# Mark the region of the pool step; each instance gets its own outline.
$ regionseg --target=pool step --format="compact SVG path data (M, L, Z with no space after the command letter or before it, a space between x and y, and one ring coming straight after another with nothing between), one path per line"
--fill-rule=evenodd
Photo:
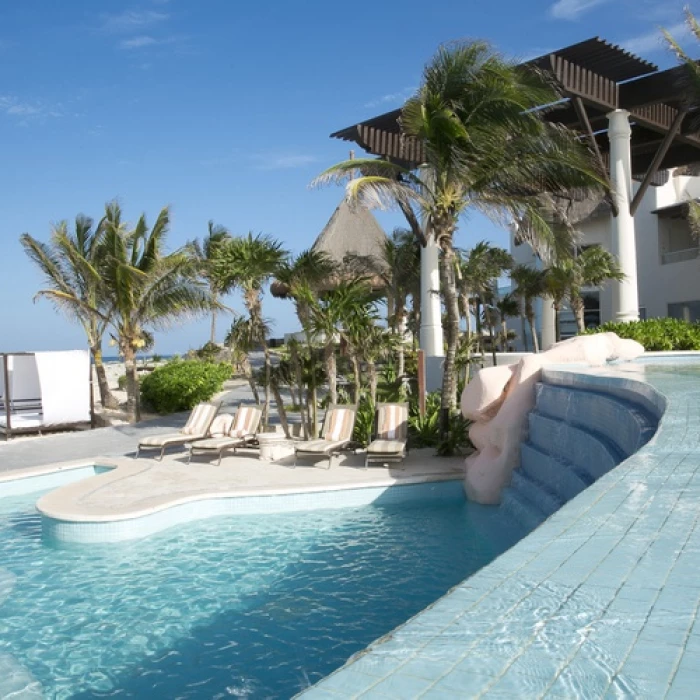
M629 400L594 391L575 389L542 383L537 383L536 388L536 405L538 414L561 421L573 426L598 435L614 445L617 451L626 457L636 452L651 439L657 428L658 420L645 409Z
M559 509L563 505L564 501L558 497L544 485L534 480L522 470L516 470L513 474L510 487L526 497L529 502L535 504L547 517Z
M527 531L533 530L545 520L548 516L536 504L529 500L527 496L513 487L508 487L503 491L500 508L505 513L514 520Z
M603 436L571 425L560 420L544 416L536 410L529 413L529 442L541 451L551 455L563 463L570 463L579 474L587 474L593 482L612 469L627 457L617 447Z
M521 462L520 469L513 473L522 472L535 482L539 484L551 492L563 503L572 499L593 482L587 472L579 473L571 463L562 461L547 453L540 450L527 441L521 445Z

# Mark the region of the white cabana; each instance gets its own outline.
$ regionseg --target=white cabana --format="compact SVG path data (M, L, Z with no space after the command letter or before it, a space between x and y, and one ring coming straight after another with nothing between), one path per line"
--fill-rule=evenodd
M44 429L66 428L91 421L92 408L90 378L90 360L88 350L24 353L0 353L0 432L5 434L8 440L14 433L27 432L40 432Z

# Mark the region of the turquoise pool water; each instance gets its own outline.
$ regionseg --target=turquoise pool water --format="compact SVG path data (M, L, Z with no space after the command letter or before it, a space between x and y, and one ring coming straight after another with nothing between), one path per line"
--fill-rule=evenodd
M120 544L59 548L41 540L41 522L33 507L40 493L0 499L0 698L34 678L46 697L57 698L207 698L244 697L287 698L339 667L350 656L415 614L513 544L521 535L499 510L465 503L456 487L453 498L427 505L415 503L291 514L212 518L172 529L147 539Z

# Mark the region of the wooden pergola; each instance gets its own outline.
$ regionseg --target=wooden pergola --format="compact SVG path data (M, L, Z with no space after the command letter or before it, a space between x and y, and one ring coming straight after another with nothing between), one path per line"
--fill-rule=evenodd
M683 129L688 110L684 99L684 80L687 68L680 66L662 71L654 64L602 39L596 37L550 53L522 64L523 68L535 68L543 72L554 84L562 99L560 104L552 106L546 119L578 131L587 138L596 155L607 168L609 164L608 114L615 110L626 110L633 127L631 146L633 177L642 183L631 202L632 216L650 184L663 184L665 177L664 170L700 161L700 137ZM367 152L413 167L420 165L423 156L421 143L401 132L401 109L396 109L337 131L330 136L355 143Z

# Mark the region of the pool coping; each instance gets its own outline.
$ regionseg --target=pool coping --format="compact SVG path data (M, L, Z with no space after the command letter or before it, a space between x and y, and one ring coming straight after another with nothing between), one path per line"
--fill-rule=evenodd
M700 378L679 382L678 395L664 393L665 381L642 379L656 358L670 355L655 352L648 362L592 368L558 366L543 369L544 380L598 392L641 390L649 406L662 414L658 431L649 443L561 508L520 542L421 612L356 655L342 667L296 697L306 698L459 697L684 696L700 684L700 667L691 661L700 651L700 584L690 585L689 577L700 561L700 509L692 507L700 494L700 435L700 411L691 409L700 398ZM699 353L684 353L697 363Z

